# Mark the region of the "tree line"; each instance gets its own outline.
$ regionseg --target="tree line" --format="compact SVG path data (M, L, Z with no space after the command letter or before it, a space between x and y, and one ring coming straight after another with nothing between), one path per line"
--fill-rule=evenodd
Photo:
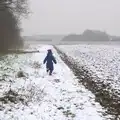
M114 37L109 35L105 32L104 32L97 30L86 30L81 34L70 34L64 37L62 41L111 41L117 39L119 39L120 41L120 37Z
M29 11L28 4L28 0L0 0L0 52L6 52L10 49L15 49L21 47L23 44L22 37L21 39L20 33L21 29L20 28L20 20L22 17L26 17L28 15Z

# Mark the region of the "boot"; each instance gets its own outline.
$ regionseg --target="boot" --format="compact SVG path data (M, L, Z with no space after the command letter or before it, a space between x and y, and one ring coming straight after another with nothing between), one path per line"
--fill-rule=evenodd
M52 70L50 70L49 74L51 77L52 73Z
M46 71L48 74L49 70L48 67Z

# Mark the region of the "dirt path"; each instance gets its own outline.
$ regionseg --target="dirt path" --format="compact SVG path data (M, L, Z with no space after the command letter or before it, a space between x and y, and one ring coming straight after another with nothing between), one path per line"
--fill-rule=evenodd
M106 114L108 114L112 116L111 120L116 120L120 118L119 113L119 97L114 95L111 95L107 89L108 85L107 87L104 83L98 81L100 81L99 79L101 79L97 77L93 77L91 73L86 69L85 70L84 66L80 66L78 62L76 61L75 60L75 59L71 57L66 55L66 54L56 47L55 47L57 51L60 55L61 59L66 63L73 72L76 77L78 78L78 82L82 84L95 95L95 101L99 102L103 107L107 109L106 112ZM96 80L97 78L98 80L97 81L99 82L95 82Z

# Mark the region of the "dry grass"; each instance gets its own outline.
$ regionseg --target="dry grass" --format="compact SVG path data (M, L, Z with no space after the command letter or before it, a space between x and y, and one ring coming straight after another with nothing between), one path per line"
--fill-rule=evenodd
M17 74L18 79L19 78L24 77L26 77L25 73L23 71L19 71Z
M40 69L41 68L41 64L37 61L34 61L33 65L32 63L32 67L36 69Z
M10 90L5 93L4 93L3 97L0 97L0 101L4 104L6 104L10 102L15 104L19 102L19 101L23 103L24 102L24 98L16 92L10 89Z

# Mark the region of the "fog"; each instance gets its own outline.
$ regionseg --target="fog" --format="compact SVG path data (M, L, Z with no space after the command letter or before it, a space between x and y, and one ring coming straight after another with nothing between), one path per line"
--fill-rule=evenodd
M84 30L89 29L101 30L106 32L112 35L120 35L120 9L120 0L30 0L30 7L32 12L28 19L22 19L22 24L21 26L23 29L22 35L30 35L49 34L61 34L78 33L82 33Z

